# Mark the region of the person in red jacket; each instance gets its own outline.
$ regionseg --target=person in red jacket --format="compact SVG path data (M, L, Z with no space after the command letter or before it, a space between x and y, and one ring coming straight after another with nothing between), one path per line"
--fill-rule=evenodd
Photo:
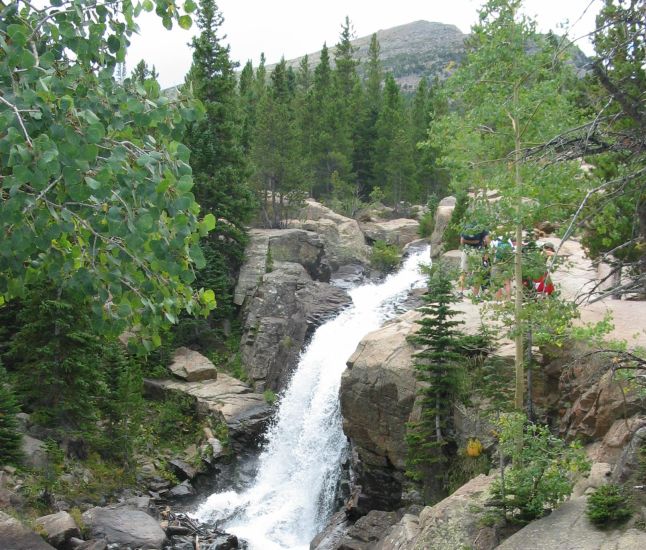
M537 294L545 296L551 295L554 291L555 287L547 271L541 277L533 280L534 287ZM555 253L554 245L548 242L543 245L542 251L548 263L550 259Z

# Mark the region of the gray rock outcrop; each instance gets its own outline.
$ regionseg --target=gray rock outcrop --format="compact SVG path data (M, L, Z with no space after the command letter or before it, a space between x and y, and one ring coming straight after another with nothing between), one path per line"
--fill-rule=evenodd
M177 380L163 380L149 379L145 380L145 388L148 393L153 395L171 391L184 393L195 398L198 414L205 416L212 415L219 421L223 422L227 425L233 445L239 444L243 445L253 441L260 435L271 415L272 409L261 394L254 393L248 385L226 374L220 373L217 379L197 382L188 382Z
M45 467L47 463L47 459L44 442L29 435L23 433L21 447L23 455L23 463L27 466L36 469L41 469Z
M415 349L406 339L419 328L417 322L421 317L421 312L409 311L386 324L380 329L365 336L348 362L348 368L341 377L340 400L344 430L351 442L356 453L355 469L356 483L361 489L357 499L358 514L365 513L371 509L392 510L400 506L406 456L406 423L416 419L419 383L416 378L413 365ZM477 306L467 301L456 305L464 324L461 328L467 333L476 333L480 325L480 313ZM469 431L465 434L457 433L457 439L481 435L473 432L474 422L469 420L467 412L461 409L455 411L455 425Z
M361 229L369 240L373 242L378 241L383 241L389 244L394 245L402 249L407 244L415 240L419 239L419 222L416 220L405 218L391 220L366 222L360 224Z
M148 550L161 548L166 540L166 535L156 520L143 511L128 507L110 508L94 507L83 513L83 521L93 537L102 538L111 543Z
M179 347L173 354L171 364L169 368L172 373L176 376L190 382L213 379L217 378L217 370L211 361L200 353L185 347Z
M400 502L406 449L405 441L406 425L410 418L417 392L417 383L412 366L413 347L406 342L406 337L413 332L420 313L412 311L399 317L379 330L369 334L364 338L348 361L348 368L341 377L340 402L344 423L344 431L351 440L358 455L357 484L361 489L358 506L363 513L372 509L391 510L397 508Z
M53 546L44 541L40 536L26 527L19 521L0 510L0 547L3 550L55 550Z
M369 261L369 248L366 244L364 235L357 221L339 214L311 199L306 199L304 208L299 212L298 217L287 221L287 227L297 228L315 232L322 238L327 258L333 271L337 271L342 266L350 264L368 265Z
M269 389L276 391L282 390L296 365L305 340L316 326L337 313L351 302L345 291L325 283L313 281L301 264L281 262L274 265L274 270L262 276L259 285L245 307L243 335L241 341L241 357L255 389L260 392Z
M245 250L245 257L234 293L234 301L238 306L243 305L246 299L252 296L263 275L272 270L274 262L290 262L302 265L312 279L326 282L330 280L330 266L325 254L323 242L317 233L300 229L268 230L264 229L254 229L249 232L250 241Z

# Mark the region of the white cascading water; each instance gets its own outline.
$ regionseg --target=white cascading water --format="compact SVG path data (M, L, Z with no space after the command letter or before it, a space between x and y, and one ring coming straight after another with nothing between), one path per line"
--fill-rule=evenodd
M267 444L260 457L257 476L251 487L239 493L232 491L213 494L192 515L202 522L216 522L219 527L247 541L251 550L284 550L309 549L309 543L323 528L334 511L334 498L342 470L341 465L347 451L347 441L343 431L338 397L341 377L348 360L365 334L378 328L395 313L395 305L406 297L412 288L422 286L426 280L419 267L429 259L429 248L408 257L400 270L386 278L382 283L359 286L349 292L354 303L338 316L319 327L304 352L288 386L281 398L275 419L267 434Z

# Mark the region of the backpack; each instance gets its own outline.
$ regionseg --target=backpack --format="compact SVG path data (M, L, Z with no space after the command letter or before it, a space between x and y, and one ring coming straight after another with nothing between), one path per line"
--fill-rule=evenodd
M480 232L471 234L463 233L460 234L464 245L476 248L482 248L484 245L484 240L488 233L487 231L482 231Z

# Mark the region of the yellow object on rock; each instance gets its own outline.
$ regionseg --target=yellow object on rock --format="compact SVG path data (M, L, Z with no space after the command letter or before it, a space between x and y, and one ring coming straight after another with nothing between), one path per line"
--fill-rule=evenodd
M476 438L470 438L467 443L466 448L467 455L474 458L480 456L483 450L483 446L481 442Z

